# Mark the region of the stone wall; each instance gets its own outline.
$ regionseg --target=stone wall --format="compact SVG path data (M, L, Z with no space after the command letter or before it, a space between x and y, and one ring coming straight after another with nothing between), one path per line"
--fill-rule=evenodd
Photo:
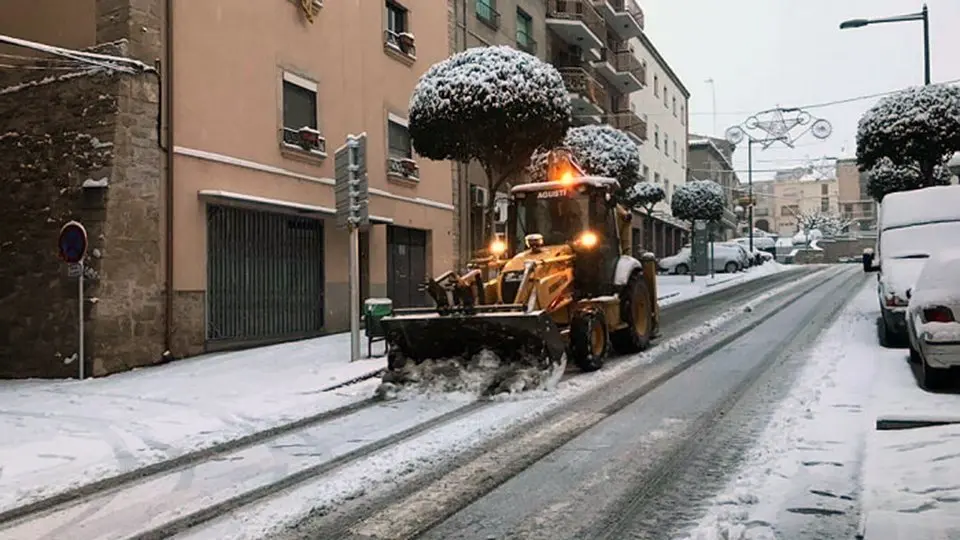
M0 228L4 233L0 241L0 303L0 377L65 377L77 374L77 362L65 362L78 353L78 280L67 276L67 266L56 258L56 242L61 225L74 218L86 226L90 240L85 300L86 373L98 375L156 362L162 353L164 336L161 208L161 152L157 142L157 76L147 73L128 75L96 70L35 78L0 91Z

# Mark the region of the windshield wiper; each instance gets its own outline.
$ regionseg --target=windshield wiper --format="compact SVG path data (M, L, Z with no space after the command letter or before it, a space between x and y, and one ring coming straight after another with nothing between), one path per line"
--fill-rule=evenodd
M931 256L928 254L919 253L915 254L896 256L892 258L896 259L925 259Z

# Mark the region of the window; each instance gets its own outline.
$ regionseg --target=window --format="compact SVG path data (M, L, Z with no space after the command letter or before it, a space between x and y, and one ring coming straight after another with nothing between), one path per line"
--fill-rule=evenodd
M517 8L517 19L516 40L518 48L531 53L535 52L535 42L533 38L533 26L532 17L521 9Z
M677 101L676 97L672 97L672 111L674 116L677 116Z
M387 28L389 32L395 36L402 33L408 32L407 18L408 14L407 9L400 5L390 1L386 1L387 17Z
M822 198L821 201L821 212L829 212L830 209L829 198Z
M654 176L654 182L657 184L659 184L661 180L660 173L655 173Z
M284 73L282 87L282 122L283 134L282 139L285 145L297 146L307 151L325 153L325 142L319 133L318 120L317 91L316 83L289 73Z
M664 153L667 157L668 156L670 155L669 146L669 138L668 134L664 134Z
M654 75L654 87L653 85L654 93L655 97L659 97L659 77L658 75Z
M659 126L655 124L654 129L654 142L655 148L659 148L660 146L660 133Z
M666 195L671 196L672 194L671 189L670 182L665 176L663 180L664 184L664 191Z
M828 185L824 184L822 185L821 186L821 194L824 195L828 195Z
M475 0L475 11L478 19L485 24L495 29L499 28L500 20L500 15L496 8L496 0Z
M649 166L644 165L643 168L643 181L649 181L650 177L650 173Z
M678 153L678 148L676 140L674 140L673 145L673 149L674 161L677 161Z
M412 147L407 125L400 120L392 117L388 121L388 153L391 158L406 159L413 159Z
M686 120L685 107L686 106L682 105L680 107L680 120L682 125L685 125Z
M668 89L666 85L664 85L663 90L663 102L665 107L668 107Z

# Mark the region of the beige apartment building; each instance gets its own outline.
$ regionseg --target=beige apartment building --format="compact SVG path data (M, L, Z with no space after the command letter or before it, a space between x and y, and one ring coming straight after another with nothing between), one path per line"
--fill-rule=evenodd
M798 216L815 212L838 213L840 208L839 195L839 186L836 178L803 178L798 180L773 182L773 231L781 236L792 236L798 232Z
M0 132L14 131L38 150L22 150L50 171L46 184L10 166L1 174L21 187L6 198L28 196L50 214L45 223L23 233L24 242L3 248L7 259L1 278L24 276L7 300L14 310L0 322L21 325L0 335L0 376L64 376L76 370L60 360L75 352L76 286L64 267L50 251L60 225L69 218L83 220L91 236L86 312L88 373L101 374L206 351L284 341L348 329L347 232L334 226L334 153L348 134L367 133L371 224L361 234L361 298L389 296L397 306L423 305L426 299L416 286L427 276L455 265L451 163L426 160L414 155L406 128L407 106L413 87L426 68L449 55L448 14L446 0L329 1L313 0L36 0L0 0L0 33L59 46L129 56L146 64L127 73L112 69L104 71L26 49L17 53L26 65L17 85L0 84L0 118L12 119ZM77 134L85 148L44 155L40 145L64 134ZM0 152L13 153L9 140L0 142ZM36 297L50 297L50 306L39 306ZM33 269L29 275L14 267L16 263ZM14 111L37 111L30 119Z
M624 131L641 145L641 157L650 180L683 182L685 165L687 91L644 34L645 19L641 8L632 0L449 0L451 49L457 51L476 46L509 45L533 54L555 65L561 73L572 100L576 125L607 123ZM488 240L483 235L483 208L491 196L502 198L504 194L487 194L485 178L480 167L458 167L455 197L459 208L456 227L462 261L486 247ZM683 241L686 225L672 218L665 202L653 216L639 216L634 233L635 247L651 250L661 256L673 253ZM664 145L652 145L651 126L647 119L647 108L672 119L664 122ZM662 84L669 93L665 99L659 88Z
M837 160L837 176L839 195L840 212L841 216L852 221L857 224L856 229L860 231L876 230L877 212L877 203L867 194L867 186L870 174L859 171L856 158L849 158Z

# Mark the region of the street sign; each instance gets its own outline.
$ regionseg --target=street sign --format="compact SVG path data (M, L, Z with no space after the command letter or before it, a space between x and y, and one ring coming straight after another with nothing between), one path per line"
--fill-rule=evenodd
M84 272L84 266L79 263L68 263L68 278L77 278L81 276Z
M70 221L64 225L61 229L58 240L58 249L59 257L64 261L68 263L78 263L82 262L86 254L88 246L88 238L87 233L83 225L76 221Z
M349 226L356 227L369 224L369 191L367 171L367 137L364 133L356 136L348 135L346 144L337 149L335 153L335 187L336 221L338 227L344 228Z

